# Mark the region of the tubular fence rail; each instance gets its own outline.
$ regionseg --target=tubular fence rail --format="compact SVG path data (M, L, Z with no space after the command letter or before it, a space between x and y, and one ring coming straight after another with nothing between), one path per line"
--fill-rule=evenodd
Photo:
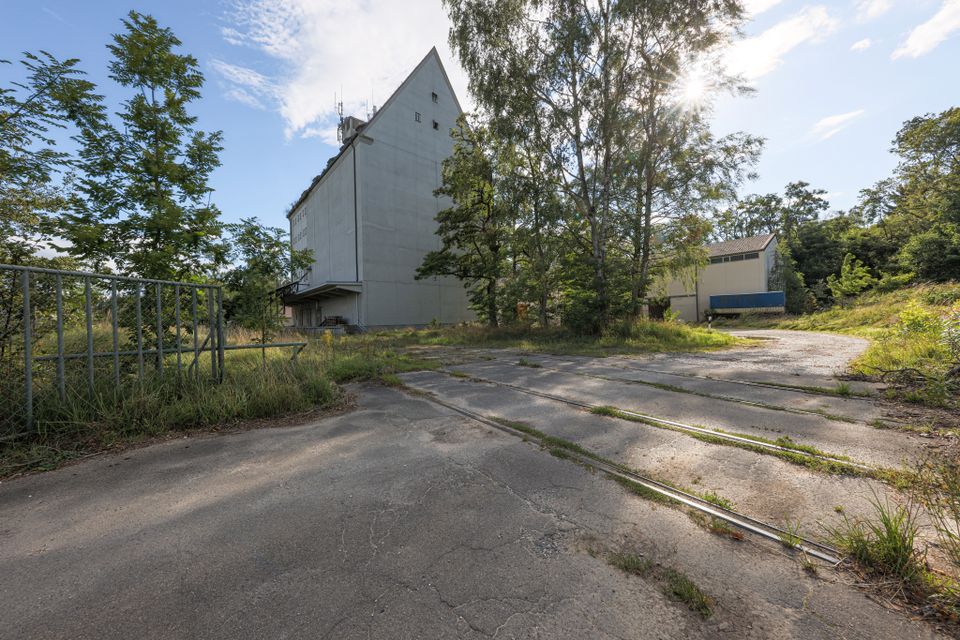
M220 285L147 279L115 275L0 264L0 363L3 373L0 381L0 442L33 432L36 408L43 402L64 401L69 394L86 393L93 400L100 386L113 384L116 390L133 380L143 381L146 375L165 375L165 370L200 378L208 354L210 380L223 381L225 350L293 347L293 360L307 344L300 342L230 345L225 344L223 292Z

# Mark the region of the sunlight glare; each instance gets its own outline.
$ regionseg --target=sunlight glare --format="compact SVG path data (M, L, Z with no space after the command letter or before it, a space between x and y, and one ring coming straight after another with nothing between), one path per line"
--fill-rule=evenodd
M695 68L688 71L680 80L678 84L678 101L688 108L695 108L704 104L710 87L709 82L702 68Z

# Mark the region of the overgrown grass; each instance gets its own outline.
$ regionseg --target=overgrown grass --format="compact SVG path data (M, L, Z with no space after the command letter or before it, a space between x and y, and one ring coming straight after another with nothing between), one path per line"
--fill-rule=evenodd
M83 368L69 370L66 399L59 399L52 377L37 376L35 403L35 433L0 443L0 477L25 471L55 468L65 461L95 452L187 430L217 428L253 420L270 419L310 411L331 410L345 399L339 384L365 380L379 380L394 386L401 383L395 373L436 366L390 349L360 342L327 345L313 340L295 362L290 360L290 350L268 350L265 362L260 351L226 351L223 383L212 381L207 356L199 375L177 373L175 356L167 355L162 375L149 366L144 380L137 379L135 362L124 361L120 385L113 381L112 362L99 363L94 391L90 394ZM20 394L4 395L9 411L19 410ZM234 336L234 343L245 336Z
M852 519L845 515L843 522L835 527L828 527L827 531L834 544L856 562L868 574L897 580L905 591L915 594L921 594L930 590L924 555L917 547L919 529L917 508L907 505L892 504L875 496L872 500L875 512L872 519Z
M960 467L957 463L932 459L918 465L907 493L908 499L904 505L873 495L873 512L869 517L850 518L839 505L834 510L843 516L843 522L834 527L824 527L834 544L850 558L862 573L876 579L881 588L927 611L932 610L954 623L960 618ZM927 553L931 546L944 556L936 562L946 562L946 571L932 569ZM935 543L921 536L921 528L931 525L936 538Z
M590 409L592 414L622 419L684 434L706 443L740 448L760 454L778 457L788 462L822 472L841 475L873 477L899 487L907 486L914 475L910 472L893 469L881 468L866 469L850 464L851 460L847 456L825 452L812 446L794 442L787 435L774 440L751 434L739 433L711 428L719 434L735 436L756 442L756 444L728 439L718 435L684 430L667 424L628 413L616 407L608 406L597 406ZM783 448L779 450L764 447L763 444L771 444ZM824 459L811 456L823 456L832 459Z
M828 387L808 385L799 385L780 382L763 381L755 380L748 380L748 382L762 385L826 395L834 395L844 397L873 397L873 392L866 390L860 390L853 388L848 382L838 382L835 387Z
M508 348L531 352L602 356L621 353L686 352L720 349L748 342L723 332L674 322L638 320L618 323L599 336L580 336L562 327L539 328L524 326L510 326L495 328L476 325L378 332L372 336L399 346L421 345Z

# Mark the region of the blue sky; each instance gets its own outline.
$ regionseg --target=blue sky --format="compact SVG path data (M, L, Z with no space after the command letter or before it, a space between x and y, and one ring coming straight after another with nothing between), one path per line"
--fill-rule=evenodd
M194 107L202 128L224 130L223 166L213 176L214 198L229 221L254 215L273 225L286 227L284 212L334 152L334 94L341 96L346 112L360 115L382 102L430 48L436 44L463 103L468 104L465 77L455 63L446 44L447 20L439 0L173 0L155 1L3 0L5 20L0 25L0 58L16 59L21 51L45 49L60 57L80 57L83 67L111 99L120 96L106 77L107 43L130 8L152 14L184 41L184 49L197 57L208 80L203 100ZM845 0L818 3L789 0L748 0L752 17L743 40L727 55L730 67L744 74L758 91L750 98L721 97L716 104L714 130L719 134L742 130L768 138L756 181L744 187L744 193L778 191L788 182L801 179L826 190L834 209L854 205L858 190L889 174L896 161L889 153L890 141L904 119L960 105L960 0ZM12 70L0 67L0 82L8 82Z

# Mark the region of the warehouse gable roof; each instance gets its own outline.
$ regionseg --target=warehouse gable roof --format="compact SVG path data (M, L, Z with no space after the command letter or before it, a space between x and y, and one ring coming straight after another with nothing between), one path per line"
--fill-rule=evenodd
M390 96L380 109L376 110L369 121L362 123L358 129L357 134L344 141L337 154L328 160L327 165L320 174L313 178L310 184L286 213L286 217L290 218L305 201L313 190L333 168L348 149L352 148L363 132L369 129L377 121L379 116L392 105L397 97L411 82L414 77L430 60L435 61L459 111L463 111L459 100L446 72L435 45L408 75L401 84Z
M736 239L710 244L705 247L709 257L714 257L737 254L755 252L759 252L765 250L772 240L776 237L775 234L765 234L746 238Z

